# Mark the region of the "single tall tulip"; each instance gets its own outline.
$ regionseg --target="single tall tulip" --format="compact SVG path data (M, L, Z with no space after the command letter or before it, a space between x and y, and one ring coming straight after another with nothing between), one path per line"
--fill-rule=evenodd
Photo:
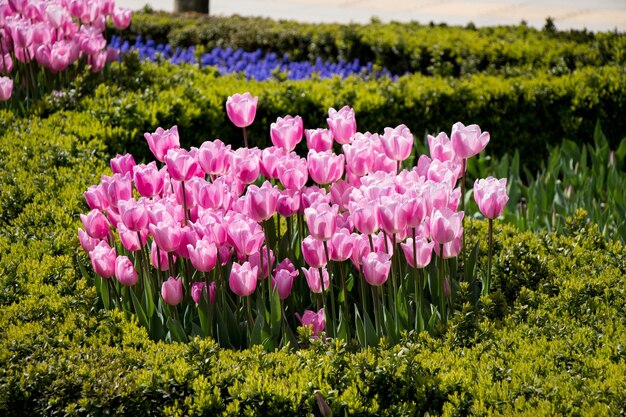
M115 248L111 248L106 241L101 241L89 254L93 269L97 274L103 278L109 278L115 274L116 256Z
M293 117L288 115L284 118L278 118L276 122L271 124L270 131L271 139L274 146L282 148L289 152L293 150L298 143L302 140L303 130L303 122L300 116Z
M338 111L333 108L329 109L328 114L327 122L335 140L340 144L349 144L356 131L356 122L354 110L348 106L345 106Z
M122 285L127 286L131 286L136 284L138 280L138 274L133 265L133 264L127 256L120 256L116 258L115 271L115 275L117 279Z
M176 306L182 301L183 297L183 289L182 280L179 278L169 277L167 281L163 282L161 290L161 295L165 303L172 306Z
M0 77L0 101L6 101L10 99L13 91L13 80L7 77L3 76L4 77Z
M243 132L244 142L245 147L248 148L248 142L246 130L246 127L252 124L254 120L256 112L258 100L258 97L254 97L248 92L241 94L234 94L233 96L229 96L226 102L226 110L229 118L235 126L242 128Z
M153 133L145 133L144 136L148 143L150 149L156 159L162 162L165 162L165 156L170 149L175 149L180 147L180 143L177 126L174 126L166 131L160 127Z
M243 264L233 263L229 279L229 287L235 294L241 297L245 297L251 295L255 291L257 283L258 267L251 268L250 263L245 261Z
M461 158L467 159L481 152L486 146L490 140L490 136L488 132L482 132L479 126L475 124L465 126L460 122L456 122L452 128L451 139L452 147L456 155Z

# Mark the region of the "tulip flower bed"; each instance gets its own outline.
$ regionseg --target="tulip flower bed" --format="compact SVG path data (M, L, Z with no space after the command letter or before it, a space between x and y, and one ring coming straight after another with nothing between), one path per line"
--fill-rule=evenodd
M626 386L626 329L623 310L626 269L624 247L603 238L582 212L570 218L560 235L524 232L496 223L495 227L491 293L473 309L470 292L460 291L445 334L437 337L411 332L394 347L384 341L380 346L361 349L345 344L297 337L303 348L294 354L284 350L267 353L260 347L238 352L222 348L209 338L195 338L188 343L154 343L136 319L116 310L104 311L92 281L82 275L79 266L90 262L76 240L77 214L86 210L83 191L111 172L105 165L115 125L89 111L63 111L43 119L19 117L0 110L0 223L0 330L0 414L8 416L39 415L239 415L244 414L305 416L330 410L335 414L398 416L422 414L548 414L619 415L625 407L621 394ZM487 257L487 222L466 219L465 232L468 248L479 244L477 267L485 272Z
M330 78L337 76L344 78L355 73L365 78L378 78L382 76L392 76L387 69L376 70L371 62L361 66L358 58L349 63L341 61L334 63L317 58L314 64L307 61L299 62L291 62L286 55L281 59L274 53L263 54L260 48L253 52L246 52L241 49L234 50L230 48L216 48L206 53L199 54L194 47L173 49L169 44L156 44L150 40L145 42L139 36L132 45L127 40L122 43L120 37L113 37L111 41L112 46L119 49L121 53L132 52L138 53L140 59L147 59L152 61L167 60L173 64L187 63L216 67L221 74L244 73L247 79L264 80L272 78L285 78L291 80L309 79L313 77Z
M273 146L265 149L248 148L246 129L255 119L258 98L247 94L229 97L225 107L232 122L243 130L245 147L233 150L220 140L208 141L190 151L181 149L177 127L144 134L154 158L166 165L159 170L155 162L137 165L130 153L110 160L114 176L104 177L99 185L90 187L85 196L92 211L80 216L85 230L79 229L80 244L89 254L103 306L135 314L154 339L185 341L192 335L213 336L223 346L238 347L262 344L268 349L297 344L295 336L298 322L311 327L315 336L324 334L350 342L354 336L362 346L375 345L382 336L395 343L404 331L443 330L453 309L461 279L455 258L462 251L463 211L457 212L465 175L466 160L483 150L490 138L475 125L454 124L450 140L445 133L429 138L432 159L423 154L414 168L403 170L401 165L412 153L414 138L407 126L387 127L383 135L357 132L354 111L347 106L338 111L329 109L328 128L304 130L300 116L279 118L270 128ZM489 260L484 278L475 273L476 252L468 258L463 279L475 287L480 280L484 295L490 290L492 221L501 214L507 201L506 180L489 179L476 181L474 195L482 213L489 218ZM308 152L306 160L292 152L306 133ZM333 152L333 143L343 146L341 155ZM430 267L433 251L437 253L437 266ZM137 201L133 189L142 197Z
M84 0L60 1L41 1L9 0L0 4L2 41L0 45L0 73L11 75L0 77L0 102L11 99L15 82L19 95L11 102L16 102L16 106L21 105L24 99L27 106L44 91L67 84L68 74L66 73L71 67L88 66L92 72L100 72L106 63L117 59L118 51L108 46L103 33L109 19L117 30L123 30L129 26L131 18L131 10L116 7L113 0L88 1Z
M325 60L352 62L356 58L388 69L395 74L413 73L456 77L479 73L499 74L505 76L518 76L533 73L568 74L583 68L625 64L623 51L626 44L626 35L618 32L594 33L586 31L555 31L553 27L539 30L524 25L477 28L470 25L466 28L442 25L391 22L387 23L374 22L367 24L314 24L237 16L227 17L180 15L161 13L137 13L127 35L133 39L138 36L176 47L202 46L208 49L229 47L253 51L259 48L265 52L274 52L281 56L287 53L291 61L312 61L318 57Z

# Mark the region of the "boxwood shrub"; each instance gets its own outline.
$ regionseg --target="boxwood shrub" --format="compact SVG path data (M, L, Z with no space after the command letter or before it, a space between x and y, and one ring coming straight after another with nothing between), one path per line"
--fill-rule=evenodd
M97 309L95 290L78 265L88 262L77 243L78 213L87 210L81 192L107 170L105 162L111 156L112 140L123 135L112 117L113 102L103 114L90 105L85 110L66 110L41 118L21 119L6 111L0 112L0 223L0 416L75 416L292 415L296 416L327 415L398 416L431 415L618 415L626 413L626 280L626 251L621 244L605 240L582 211L569 220L565 235L523 233L497 222L493 293L474 308L462 293L458 314L443 337L407 334L399 345L358 350L342 343L314 341L304 350L265 352L258 348L242 351L223 350L212 341L196 339L187 344L152 342L133 318ZM483 221L468 221L467 235L470 246L477 242L485 254L486 227ZM105 106L106 99L101 92L95 100Z
M39 114L44 116L60 109L75 109L95 115L100 120L116 128L107 133L111 150L120 152L126 150L138 156L147 151L142 133L177 124L185 147L198 146L207 139L219 138L237 145L242 142L241 133L227 118L224 106L228 95L248 91L260 97L255 123L248 129L252 146L264 147L269 144L269 125L287 114L302 116L306 128L326 127L327 109L351 105L356 110L357 126L360 131L382 132L385 127L405 123L420 141L426 132L449 131L454 122L477 123L492 134L488 152L498 156L519 149L522 165L534 169L545 159L550 145L555 146L565 138L578 143L592 141L596 122L600 121L612 148L616 148L626 129L626 73L617 67L586 68L569 75L504 78L482 74L460 79L415 75L403 77L396 81L390 79L364 80L356 77L301 81L272 80L256 82L234 75L221 76L211 69L199 69L191 65L178 66L165 63L138 63L135 56L129 56L126 62L112 68L106 81L92 88L78 80L76 94L53 99L39 107ZM304 141L298 150L306 153Z
M357 58L364 62L373 62L399 75L407 72L431 75L458 76L480 72L497 72L503 74L520 75L530 70L547 71L558 74L567 73L586 66L623 65L625 60L626 35L617 32L595 33L584 31L558 32L547 26L545 30L536 30L525 25L477 28L471 25L465 28L442 25L425 25L415 22L405 23L393 22L384 24L375 20L368 24L309 24L292 21L277 21L263 18L225 17L194 15L175 15L164 13L135 13L130 30L123 35L132 39L138 36L181 47L200 45L206 48L223 47L243 48L248 51L259 49L288 55L293 60L314 60L317 56L324 59L352 61Z

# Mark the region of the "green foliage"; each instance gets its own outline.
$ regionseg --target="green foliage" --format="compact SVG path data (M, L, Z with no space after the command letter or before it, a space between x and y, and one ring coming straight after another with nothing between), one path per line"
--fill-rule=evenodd
M493 297L481 299L481 309L460 308L445 335L435 338L425 333L404 335L400 344L360 350L332 341L311 340L307 350L265 352L259 347L243 351L225 350L209 339L194 339L187 344L152 342L137 321L121 312L99 310L93 284L81 275L78 262L86 262L75 236L78 213L86 210L81 192L105 171L106 143L117 133L108 120L88 112L66 111L42 119L16 120L10 113L0 113L0 124L8 125L0 139L0 211L3 217L0 232L0 357L0 414L7 416L40 415L94 416L107 415L226 415L318 415L325 403L335 415L479 415L542 414L615 415L626 412L623 393L626 388L626 281L626 251L622 245L605 240L595 226L588 224L582 211L569 221L566 235L521 234L514 228L496 223ZM467 223L469 247L480 241L481 248L477 268L485 271L486 222L472 221ZM457 300L463 307L471 296L464 282Z
M242 144L241 131L228 120L224 108L227 97L237 92L249 91L260 98L255 122L248 130L251 145L262 148L270 144L268 130L271 123L287 114L301 115L307 128L325 126L328 108L350 105L355 109L359 131L382 132L385 127L404 123L419 137L425 132L448 131L455 122L476 123L492 134L488 153L498 155L519 150L524 166L535 170L548 153L548 145L556 146L564 138L580 144L592 137L597 119L601 121L609 138L618 138L626 128L626 91L622 87L626 81L626 73L614 67L587 68L570 75L504 78L481 74L461 79L411 75L399 79L363 80L353 76L346 79L295 81L248 81L238 75L218 76L213 69L199 69L191 65L175 66L166 63L137 65L136 58L131 57L126 63L111 68L110 82L96 86L94 94L89 86L77 83L77 97L73 102L54 99L40 103L38 114L44 116L60 109L75 109L92 114L111 127L108 144L112 153L128 151L135 155L148 156L143 133L178 124L183 147L198 146L206 140L220 139L237 147ZM304 140L298 151L305 153ZM609 143L615 149L618 143Z
M395 74L416 73L456 77L479 72L499 73L506 75L521 75L531 70L560 74L568 73L586 66L623 65L625 61L626 39L625 34L611 32L594 34L586 31L557 32L536 30L524 25L480 28L467 28L392 22L385 24L374 21L368 24L309 24L291 21L276 21L260 18L202 16L198 15L174 15L163 13L135 13L131 26L123 35L132 39L139 35L163 43L170 43L173 47L199 45L207 48L222 47L242 48L249 51L259 49L287 55L293 60L314 60L318 57L325 59L370 62L386 67Z

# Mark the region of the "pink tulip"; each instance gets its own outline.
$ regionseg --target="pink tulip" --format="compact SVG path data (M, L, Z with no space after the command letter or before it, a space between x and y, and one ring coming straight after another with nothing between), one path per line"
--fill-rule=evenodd
M453 124L451 137L452 147L456 155L461 158L467 159L481 152L486 146L490 140L490 136L488 132L482 132L479 126L475 124L465 126L460 122Z
M268 265L267 254L267 248L268 247L264 246L259 249L259 251L250 255L248 260L251 268L257 267L258 273L257 279L263 279L267 278L268 274L275 262L274 252L270 249L270 260ZM263 263L263 269L261 269L261 258Z
M369 140L356 139L350 144L344 144L342 148L345 156L347 169L353 174L360 177L369 173L374 163L374 156L372 147Z
M382 286L387 280L391 266L391 256L384 252L372 252L365 256L362 260L363 271L365 279L371 286Z
M116 258L116 254L115 249L110 247L106 241L101 241L89 254L93 269L97 274L103 278L109 278L115 274Z
M338 205L340 210L344 211L348 210L350 198L350 194L354 188L352 185L343 180L339 180L330 186L330 199L332 203Z
M296 312L296 316L303 326L310 326L312 330L314 337L318 337L318 335L324 331L325 325L325 313L323 308L316 313L310 310L306 310L303 316L301 316Z
M126 174L123 176L119 174L115 174L111 177L103 176L101 184L107 200L111 208L118 214L118 208L119 202L129 200L133 198L132 185L130 174Z
M425 268L430 263L435 243L433 242L428 242L426 238L416 238L416 242L415 247L416 251L416 262L414 256L413 239L410 238L405 241L407 242L400 244L407 262L412 268Z
M199 148L197 156L198 162L203 170L210 175L222 175L226 172L230 165L230 159L232 155L231 146L225 146L221 140L217 139L211 142L209 141L204 142Z
M451 241L443 244L443 256L440 253L440 246L435 244L434 250L437 255L441 256L445 259L453 258L457 256L461 252L462 246L462 240L463 228L461 228L457 236Z
M462 221L464 214L463 212L454 212L446 207L440 209L436 209L431 213L429 225L430 229L430 233L432 240L438 244L444 244L451 241L457 237L461 228Z
M326 189L315 186L309 187L303 187L301 195L301 203L300 212L303 213L305 209L322 203L330 203L330 196L326 194Z
M311 149L317 152L322 152L331 150L333 145L333 140L332 133L327 129L305 129L304 131L306 139L308 149Z
M354 245L350 259L355 267L359 270L362 263L363 258L367 256L371 251L370 243L367 235L353 233L352 238Z
M291 216L297 213L300 207L301 196L299 190L292 190L288 189L286 190L279 190L279 195L277 201L276 207L277 213L285 217Z
M396 195L391 197L386 196L381 198L380 203L378 207L379 211L380 226L382 230L389 234L395 234L405 229L407 225L407 214L404 209L404 205L399 196Z
M302 189L308 180L307 159L298 157L296 158L289 158L285 160L278 172L278 177L284 188L294 190Z
M80 214L81 221L85 230L89 236L95 239L103 239L107 237L109 233L110 228L110 224L104 214L98 210L94 209L86 215Z
M165 303L172 306L176 306L182 301L183 297L183 289L182 280L170 276L167 281L163 282L161 290L161 295Z
M309 150L308 157L308 167L310 176L317 184L322 185L333 183L340 179L344 172L344 155L336 155L330 151L316 153L314 150Z
M296 271L294 266L288 258L287 258L280 262L274 272L272 279L272 288L277 291L280 299L284 300L290 295L294 279L298 276L298 272Z
M192 248L195 247L198 240L198 236L194 229L189 226L181 227L181 238L179 244L174 253L181 258L190 259L190 254L188 249L188 245L191 245Z
M163 188L165 171L163 170L159 171L156 166L156 163L153 161L146 165L142 164L133 166L133 178L135 186L141 196L150 198L160 194Z
M137 251L141 250L143 245L145 245L147 236L147 230L140 232L142 238L141 243L139 239L138 233L129 229L125 226L123 222L119 222L117 226L119 236L123 246L130 251Z
M493 220L501 215L509 199L506 189L507 179L497 179L493 177L489 177L485 179L476 180L474 186L474 198L482 214L486 217Z
M241 128L244 128L252 124L254 120L257 108L258 98L257 96L253 97L249 92L242 94L234 94L233 96L229 96L226 102L226 110L229 118L234 125Z
M277 201L279 193L277 188L271 185L269 181L265 181L260 188L254 185L250 185L246 194L246 198L248 211L248 215L257 222L262 222L270 218L275 214Z
M65 41L59 41L52 45L50 53L50 69L54 72L60 72L66 69L72 61L72 57L73 53L72 50L73 46L69 43Z
M169 261L167 252L159 249L154 241L152 241L150 256L151 260L151 265L158 270L165 271L169 269ZM173 256L173 261L176 262L176 256Z
M347 106L345 106L338 111L333 108L329 109L327 121L329 127L335 140L340 144L345 144L350 143L351 138L353 137L357 130L354 110Z
M120 202L119 209L124 224L128 229L136 232L144 229L148 227L149 219L146 208L144 204L133 199Z
M312 267L308 269L302 268L303 272L308 285L311 292L318 294L322 293L322 284L320 281L319 268ZM323 282L324 286L324 291L329 291L330 282L329 275L327 270L324 266L322 269Z
M338 230L333 235L330 240L329 251L331 260L336 261L342 262L348 259L352 256L354 245L354 241L353 236L348 229L344 228Z
M131 19L132 13L130 9L116 7L113 11L112 15L111 15L113 23L116 29L123 30L129 27Z
M170 177L175 180L182 181L187 181L194 177L196 173L200 168L195 158L188 152L179 148L177 148L168 150L165 159Z
M180 141L177 126L174 126L166 131L160 127L153 133L145 133L144 136L148 143L150 149L156 159L164 163L167 152L171 149L175 149L180 148Z
M202 296L203 292L205 292L207 287L205 282L194 282L191 288L191 292L192 298L196 304L199 304ZM215 299L215 283L211 282L209 285L209 302L214 305Z
M120 256L116 258L115 271L115 275L117 279L122 285L127 286L131 286L136 284L138 280L138 275L132 263L127 256Z
M327 264L325 252L322 241L316 239L311 236L307 236L302 242L301 247L303 256L305 261L310 267L314 268L318 268Z
M6 101L10 99L13 91L13 80L7 77L0 77L0 101Z
M13 61L10 54L4 54L4 56L0 55L0 73L8 74L12 72L13 66Z
M335 232L336 228L336 222L338 211L338 205L331 206L325 203L321 203L321 204L305 209L306 220L309 232L315 239L322 241L326 241L330 239Z
M136 164L132 155L128 154L123 155L117 154L117 156L110 160L110 165L113 172L119 174L124 175L127 173L133 174L134 168Z
M233 159L233 166L235 174L238 180L245 184L251 184L258 178L260 171L260 160L257 153L247 148L240 148L235 153Z
M181 240L182 230L180 225L172 219L155 224L150 224L149 229L157 245L162 251L168 252L173 252L178 249Z
M78 228L78 236L81 246L85 252L89 253L90 252L97 246L100 241L101 240L90 237L83 229Z
M227 227L229 243L243 256L248 256L256 252L258 252L264 240L264 235L261 227L258 223L241 219L230 223Z
M384 129L384 134L381 138L384 151L387 157L396 161L404 161L410 156L414 141L413 136L408 128L402 124L393 129L388 127Z
M257 283L258 267L251 268L250 263L245 261L243 264L233 263L229 279L229 286L232 292L241 297L249 296L255 291Z
M287 152L282 148L274 146L266 148L261 152L260 161L260 171L262 175L269 179L274 179L278 178L280 166L282 165L287 156Z
M271 124L270 129L271 140L274 146L282 148L289 152L293 150L302 139L303 131L303 122L300 116L293 117L288 115L283 118L278 118L276 122Z
M351 203L353 204L350 210L352 221L356 229L361 233L367 235L375 233L379 227L379 215L377 206L365 200L358 203Z
M402 203L402 209L406 216L407 222L407 227L411 228L415 228L419 226L422 222L426 216L426 204L424 198L420 196L416 196L414 197L405 197Z
M195 269L201 272L209 272L214 269L217 261L217 248L215 244L207 239L196 240L195 247L189 243L186 247L192 264Z
M435 137L429 135L427 136L429 147L429 151L431 159L436 159L440 161L450 161L455 159L456 155L453 148L452 149L452 144L448 136L445 132L441 132Z

